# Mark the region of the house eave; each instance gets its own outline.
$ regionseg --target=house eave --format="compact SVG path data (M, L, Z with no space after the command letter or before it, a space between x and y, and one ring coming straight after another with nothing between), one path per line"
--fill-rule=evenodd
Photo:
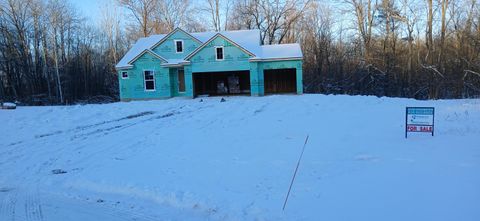
M116 66L115 69L118 70L124 70L131 69L135 66L132 65L128 65L130 66Z
M163 67L182 67L186 65L189 65L190 63L190 61L185 61L187 62L175 63L177 64L172 64L166 63L160 65Z
M252 62L260 62L277 61L288 61L299 60L303 60L303 57L287 57L283 58L250 58L249 61Z

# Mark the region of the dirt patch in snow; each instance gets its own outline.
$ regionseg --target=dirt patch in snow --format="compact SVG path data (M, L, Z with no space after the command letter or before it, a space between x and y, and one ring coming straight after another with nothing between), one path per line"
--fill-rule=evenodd
M0 187L0 192L9 192L13 190L13 188L5 187Z
M63 174L67 173L67 171L60 169L56 169L52 170L52 173L55 174Z

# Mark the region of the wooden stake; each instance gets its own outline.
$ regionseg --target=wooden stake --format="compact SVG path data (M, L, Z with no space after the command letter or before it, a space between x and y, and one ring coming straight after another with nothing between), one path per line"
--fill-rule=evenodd
M302 157L307 143L309 138L309 135L306 136L305 142L303 146L302 151L297 163L296 168L293 175L290 186L283 205L283 209L282 209L284 212L289 196L290 192L294 182Z

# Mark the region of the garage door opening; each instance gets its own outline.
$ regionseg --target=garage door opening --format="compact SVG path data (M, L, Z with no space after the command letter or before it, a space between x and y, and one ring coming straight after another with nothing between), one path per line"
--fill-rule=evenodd
M231 71L229 72L211 72L193 73L194 83L194 88L195 96L208 96L231 95L250 95L250 76L249 71Z
M265 94L291 93L296 93L297 90L296 85L296 69L277 69L273 70L264 70L264 78Z

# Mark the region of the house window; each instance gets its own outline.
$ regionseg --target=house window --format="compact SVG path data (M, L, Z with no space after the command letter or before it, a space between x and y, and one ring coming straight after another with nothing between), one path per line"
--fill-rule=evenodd
M146 70L145 69L144 74L145 90L148 91L154 91L155 89L155 85L154 72L150 70Z
M183 53L183 40L174 40L176 51L176 53Z
M128 79L129 77L128 72L124 71L125 72L121 72L121 75L122 79Z
M181 92L185 92L185 78L184 71L183 69L179 69L178 72L178 91Z
M223 48L224 50L223 46L219 46L215 47L216 60L224 60L224 52Z

